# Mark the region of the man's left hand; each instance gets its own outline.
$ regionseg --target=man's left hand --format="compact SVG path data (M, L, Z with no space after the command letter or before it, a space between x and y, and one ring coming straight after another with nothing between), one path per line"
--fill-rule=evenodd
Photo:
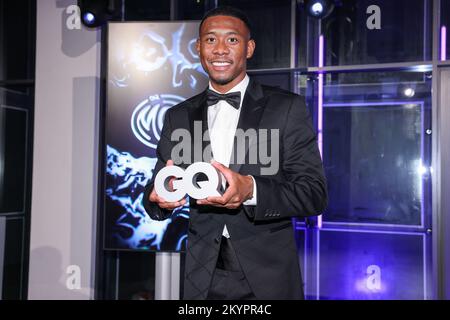
M241 206L243 202L251 198L253 194L253 180L251 176L245 176L235 172L228 168L222 164L213 160L211 163L214 167L222 173L229 185L225 192L222 196L218 197L210 197L201 200L197 200L197 204L204 205L209 205L218 207L222 207L230 209L235 209Z

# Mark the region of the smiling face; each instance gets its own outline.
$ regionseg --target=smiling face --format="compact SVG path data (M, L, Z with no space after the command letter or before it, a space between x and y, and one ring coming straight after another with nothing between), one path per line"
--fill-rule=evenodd
M197 48L203 68L208 73L212 86L218 91L223 93L228 91L240 82L245 77L247 59L252 57L255 47L255 42L250 39L249 31L244 22L237 18L230 16L224 16L221 15L208 17L203 23L200 30L200 36L197 42Z

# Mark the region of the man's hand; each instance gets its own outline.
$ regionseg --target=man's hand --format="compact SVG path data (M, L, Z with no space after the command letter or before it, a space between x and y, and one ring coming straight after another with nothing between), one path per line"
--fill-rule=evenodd
M243 202L251 198L253 194L253 179L249 176L244 176L231 170L223 165L213 160L211 164L223 174L225 178L229 185L224 194L220 197L209 197L205 199L197 201L197 204L206 205L210 205L220 207L224 207L230 209L235 209L241 206Z
M182 206L186 204L186 200L185 198L179 201L173 202L169 202L158 196L155 190L155 188L154 187L151 193L150 192L149 200L154 203L158 204L159 207L163 209L172 210L178 207ZM169 186L173 191L173 180L176 178L172 178L169 182ZM166 166L170 166L174 165L172 160L168 160L166 164Z

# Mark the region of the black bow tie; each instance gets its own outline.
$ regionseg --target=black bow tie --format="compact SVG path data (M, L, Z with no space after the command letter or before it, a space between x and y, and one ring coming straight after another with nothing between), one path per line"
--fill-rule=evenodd
M207 105L209 106L217 104L220 100L224 100L236 109L239 109L240 105L241 97L241 93L239 92L234 92L226 94L221 94L216 92L209 89L207 91Z

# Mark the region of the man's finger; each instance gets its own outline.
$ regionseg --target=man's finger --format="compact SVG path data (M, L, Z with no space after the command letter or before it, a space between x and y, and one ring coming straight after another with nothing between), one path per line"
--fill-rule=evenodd
M166 166L170 166L174 165L174 164L173 160L169 159L166 163Z
M240 203L236 202L235 203L227 204L225 207L228 209L237 209L240 205Z
M230 169L222 164L214 160L212 160L211 163L225 178L225 179L228 183L230 186L234 184L233 179L233 175L236 173Z
M174 190L173 185L173 181L177 180L175 179L177 178L173 177L169 179L169 187L172 192Z
M176 203L169 202L171 203L161 203L159 204L160 208L167 209L171 209L171 210L181 206Z
M158 198L158 194L157 196L155 189L153 188L152 192L150 193L149 200L153 202L157 202Z
M211 165L212 165L224 175L228 175L232 172L229 168L218 162L214 160L211 160Z
M221 197L209 197L205 200L210 204L219 205L225 205L227 202Z
M230 187L228 187L228 188L223 195L218 197L216 196L207 197L207 200L210 202L216 203L220 204L225 205L235 196L235 192L234 188Z
M149 200L154 203L159 204L157 205L163 208L174 208L185 205L186 204L186 200L184 197L182 200L174 202L169 202L167 201L163 198L157 195L154 189L153 190L150 195Z
M227 204L228 201L223 197L208 197L206 200L210 203L218 204L223 205Z
M203 205L207 205L221 208L234 209L238 208L240 206L240 202L235 202L227 203L224 205L215 202L211 202L205 199L204 199L200 201L202 202L196 201L200 204Z
M168 202L164 201L159 203L159 205L161 208L170 209L174 209L178 207L184 206L186 203L186 199L182 199L182 200L174 202Z
M197 203L201 205L205 205L219 207L224 208L225 206L221 204L215 202L211 202L205 199L201 200L197 200Z

